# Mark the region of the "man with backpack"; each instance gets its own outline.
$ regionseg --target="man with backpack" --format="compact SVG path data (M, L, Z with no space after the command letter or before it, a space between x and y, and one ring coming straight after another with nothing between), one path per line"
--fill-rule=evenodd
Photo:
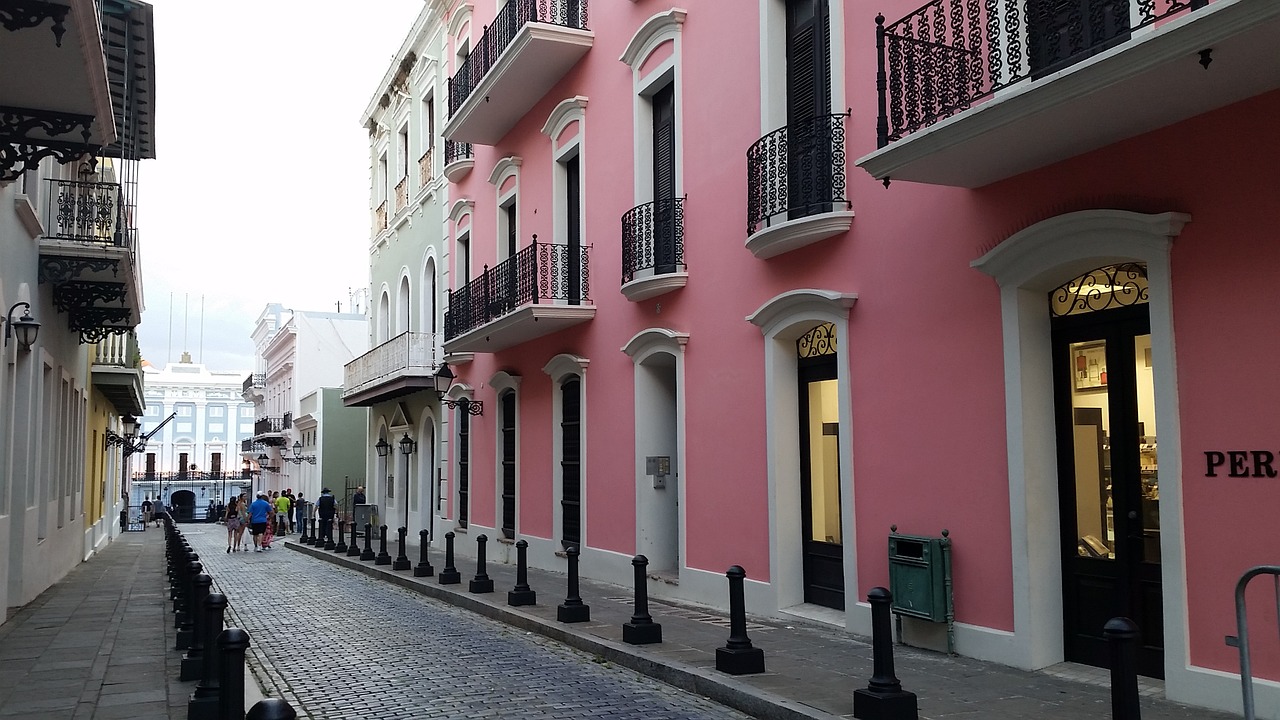
M316 504L317 512L320 520L319 529L319 539L327 541L332 541L332 530L333 522L336 512L336 500L330 489L326 487L322 489L322 493Z

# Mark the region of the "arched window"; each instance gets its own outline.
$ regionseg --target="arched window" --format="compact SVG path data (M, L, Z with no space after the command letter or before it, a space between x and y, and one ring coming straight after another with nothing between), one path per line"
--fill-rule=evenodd
M390 303L389 294L384 291L380 298L377 319L377 332L375 340L378 345L387 342L390 338Z
M407 276L403 276L399 285L396 335L410 330L411 302L410 284Z

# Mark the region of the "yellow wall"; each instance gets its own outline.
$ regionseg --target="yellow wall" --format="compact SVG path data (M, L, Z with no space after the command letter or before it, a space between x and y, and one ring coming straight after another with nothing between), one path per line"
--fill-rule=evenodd
M102 518L110 498L116 490L107 474L109 452L106 451L105 439L107 427L116 409L96 387L91 390L87 417L85 459L84 511L86 527L91 526ZM114 447L112 452L119 452Z

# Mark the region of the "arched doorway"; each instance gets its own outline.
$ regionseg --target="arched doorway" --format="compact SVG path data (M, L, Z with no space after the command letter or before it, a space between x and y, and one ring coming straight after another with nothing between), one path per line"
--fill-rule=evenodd
M1101 630L1110 618L1122 616L1134 620L1140 629L1139 672L1163 678L1163 619L1161 577L1159 481L1147 274L1145 263L1129 262L1100 267L1080 275L1049 293L1052 338L1063 561L1064 658L1106 668L1111 655Z
M796 340L797 373L798 379L800 487L804 602L844 610L843 540L840 493L838 373L836 331L834 323L820 323Z

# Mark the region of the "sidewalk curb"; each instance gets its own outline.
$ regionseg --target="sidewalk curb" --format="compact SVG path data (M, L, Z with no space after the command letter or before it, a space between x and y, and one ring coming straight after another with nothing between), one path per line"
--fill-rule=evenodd
M372 578L388 581L405 589L446 602L526 631L535 632L574 648L597 656L685 691L696 694L763 720L839 720L839 717L737 681L716 671L662 658L657 658L625 644L574 631L568 627L501 605L488 603L468 594L452 591L431 582L360 561L286 540L286 548L362 573Z

